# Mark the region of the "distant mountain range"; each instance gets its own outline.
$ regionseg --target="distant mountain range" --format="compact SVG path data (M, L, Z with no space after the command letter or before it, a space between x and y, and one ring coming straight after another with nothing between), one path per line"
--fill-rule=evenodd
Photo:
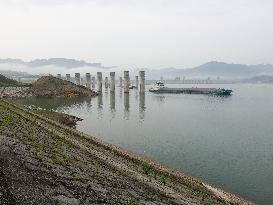
M273 83L273 76L263 75L259 76L256 76L249 79L244 80L244 82L249 83Z
M104 69L110 68L114 68L112 67L106 67L101 65L101 63L89 63L85 61L81 60L70 59L64 58L57 58L41 59L37 59L27 62L20 59L15 59L9 58L7 59L0 59L0 64L12 64L23 65L33 67L49 66L52 65L57 67L72 68L76 68L88 66L89 67L93 67L106 68Z
M28 77L32 76L32 75L26 72L15 71L7 70L0 70L0 74L1 74L9 78L15 78L24 77Z
M184 78L184 75L187 79L189 77L193 78L216 77L238 79L245 78L249 78L260 75L273 75L273 65L269 64L250 65L238 64L229 64L222 62L213 61L201 65L197 67L186 69L168 68L157 70L146 69L146 75L151 77L152 75L154 79L160 79L161 76L167 79L172 79L176 77Z
M184 69L178 68L151 69L141 69L146 71L146 78L151 80L158 79L162 77L165 79L173 79L177 77L184 78L182 77L189 78L215 78L219 77L222 79L242 79L251 78L255 76L273 76L273 65L269 64L248 65L242 64L230 64L222 62L212 61L193 68ZM73 71L75 72L75 68L80 72L85 72L79 68L88 67L96 67L101 69L102 72L105 68L105 72L109 72L107 69L115 70L115 67L107 67L103 66L99 63L90 63L80 60L61 58L37 59L32 61L26 62L20 59L13 59L10 58L6 59L0 59L0 64L4 65L5 70L9 70L9 65L17 65L19 70L21 65L29 67L32 71L39 67L41 72L49 72L51 71L40 69L44 66L54 66L66 69L74 69ZM131 75L137 74L136 70L132 70ZM14 72L11 76L17 76ZM121 71L116 70L121 73L118 75L122 75ZM29 72L27 69L23 70Z

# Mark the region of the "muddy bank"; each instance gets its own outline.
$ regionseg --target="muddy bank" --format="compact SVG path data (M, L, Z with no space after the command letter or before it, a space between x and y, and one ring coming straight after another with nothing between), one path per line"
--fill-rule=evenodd
M32 109L33 112L37 114L39 114L47 118L57 122L64 125L68 126L72 128L76 128L77 122L84 120L80 118L72 115L70 115L63 113L58 112L51 110L36 109Z
M5 190L9 190L5 195L6 203L15 204L118 204L214 204L253 204L234 195L222 191L184 174L167 168L117 147L106 143L96 138L66 127L28 111L0 100L0 169L1 177L5 182Z

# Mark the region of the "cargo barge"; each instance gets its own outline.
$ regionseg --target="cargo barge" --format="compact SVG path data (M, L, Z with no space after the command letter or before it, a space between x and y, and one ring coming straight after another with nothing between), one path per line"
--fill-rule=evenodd
M153 86L153 87L149 89L150 92L157 93L168 93L181 94L179 93L186 94L202 94L211 95L226 96L230 96L233 91L229 89L217 88L171 88L165 87L164 83L162 82L156 82Z

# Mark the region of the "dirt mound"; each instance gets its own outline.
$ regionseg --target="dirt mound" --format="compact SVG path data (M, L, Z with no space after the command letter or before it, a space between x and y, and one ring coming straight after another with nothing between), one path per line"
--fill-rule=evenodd
M47 97L70 97L89 96L95 96L98 94L97 93L86 87L77 85L71 82L64 80L51 76L45 76L40 78L35 82L33 83L30 89L33 92L34 96Z

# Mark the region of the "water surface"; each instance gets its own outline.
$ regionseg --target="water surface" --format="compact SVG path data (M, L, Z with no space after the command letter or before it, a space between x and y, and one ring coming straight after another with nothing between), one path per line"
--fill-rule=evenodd
M202 179L217 186L260 204L273 205L273 85L256 85L239 84L235 85L209 85L209 86L230 88L235 91L231 97L217 97L202 95L172 94L155 94L147 92L141 95L135 90L131 90L129 94L125 94L117 86L115 94L103 90L102 96L92 98L70 99L57 98L53 99L33 99L21 100L17 102L27 105L32 105L55 110L78 116L84 120L78 123L77 129L96 136L125 148L153 159L170 167L178 169L191 175ZM177 87L181 85L169 85Z

